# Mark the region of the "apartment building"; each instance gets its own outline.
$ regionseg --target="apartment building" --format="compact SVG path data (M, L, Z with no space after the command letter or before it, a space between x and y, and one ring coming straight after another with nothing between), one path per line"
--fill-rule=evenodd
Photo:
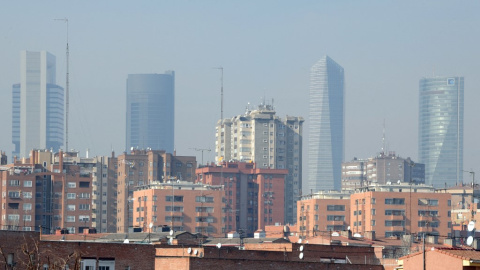
M333 192L321 192L304 196L298 203L299 212L298 217L298 231L303 236L314 236L316 232L350 230L361 235L369 234L379 238L388 237L399 237L405 234L451 236L452 218L452 195L444 190L437 190L430 186L420 185L411 185L402 182L402 184L376 185L356 189L354 193L343 192L339 193Z
M133 226L139 228L146 232L153 232L162 231L162 228L167 226L176 231L187 231L193 233L201 233L208 236L220 237L225 235L225 201L223 200L224 192L223 186L216 186L204 185L200 183L195 184L190 182L173 180L165 183L154 183L140 187L133 194Z
M401 158L392 151L388 153L381 152L379 155L366 159L359 159L355 158L351 161L342 163L342 190L353 190L361 187L365 187L371 184L378 184L383 185L389 183L402 183L425 184L425 165L423 164L413 162L410 158Z
M406 184L390 185L378 186L359 189L350 196L350 226L353 233L358 233L362 235L368 232L375 232L376 237L399 237L405 234L451 236L451 194L444 192L444 190L436 190L432 187L428 186L411 186Z
M303 196L302 199L297 202L299 211L297 224L299 233L302 237L306 237L315 236L322 232L342 231L347 230L350 223L350 194L333 191L320 191L313 194Z
M64 162L64 158L72 154L60 152L55 154L47 150L32 150L28 159L14 160L14 163L5 165L0 169L2 182L1 189L2 194L1 227L5 229L32 231L39 231L41 227L43 233L52 233L58 229L67 229L69 233L81 232L85 229L92 226L91 212L92 200L92 178L90 173L83 172L79 164Z
M273 105L263 104L254 109L248 108L244 114L235 116L229 119L220 119L217 124L216 130L215 153L217 163L224 161L255 162L257 168L268 169L287 169L288 172L285 183L285 221L290 223L294 222L296 215L296 202L301 194L302 186L302 143L303 125L304 119L300 117L287 116L284 120L277 116Z
M286 169L272 169L258 168L255 163L237 162L223 162L219 165L211 165L199 168L196 171L198 181L204 184L211 185L224 185L224 191L226 220L225 225L225 232L234 231L242 231L251 236L257 229L264 229L268 225L280 224L284 222L285 218L285 199L284 186L285 178L288 173Z
M164 182L173 177L179 180L193 182L195 178L196 156L176 156L175 151L173 154L158 150L144 149L145 150L132 149L130 154L124 153L116 158L117 163L113 165L116 171L117 189L117 232L128 232L128 228L134 227L133 210L133 193L138 187L157 182Z

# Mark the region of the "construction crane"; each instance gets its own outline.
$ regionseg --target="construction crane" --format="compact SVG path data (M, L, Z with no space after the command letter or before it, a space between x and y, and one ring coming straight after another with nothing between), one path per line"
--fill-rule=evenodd
M208 148L209 149L195 148L190 148L188 149L192 149L196 151L201 151L202 155L202 166L204 163L203 164L204 160L203 157L204 151L206 151L210 152L212 150Z

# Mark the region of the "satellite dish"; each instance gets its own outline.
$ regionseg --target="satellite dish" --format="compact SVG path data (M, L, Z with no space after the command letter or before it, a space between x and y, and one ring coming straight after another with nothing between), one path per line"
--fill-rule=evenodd
M470 221L467 227L468 229L468 231L473 231L475 228L475 222L474 221Z
M299 238L298 243L302 243L302 239L300 239Z
M194 255L197 255L198 254L198 250L196 248L194 251Z
M348 226L347 230L350 230L351 228L352 227Z
M129 243L129 239L125 239L123 243L129 244L127 243Z
M337 232L334 232L330 235L336 237L340 236L341 235Z
M172 231L171 229L169 233L170 235L171 237L174 233L173 229Z
M299 249L300 252L303 252L304 248L304 247L302 244Z
M149 226L150 230L153 226L153 223L150 223Z
M222 246L222 245L223 244L219 243L215 246L220 249Z
M304 257L304 255L302 251L299 255L299 258L302 260Z
M187 253L190 254L191 254L192 250L193 249L189 247L187 250Z
M467 245L471 246L473 243L473 239L474 241L473 236L469 236L467 239Z

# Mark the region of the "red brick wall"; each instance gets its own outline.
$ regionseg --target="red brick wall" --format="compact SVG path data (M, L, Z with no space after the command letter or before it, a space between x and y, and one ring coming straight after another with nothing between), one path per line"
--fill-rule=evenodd
M97 259L108 258L115 259L115 269L125 269L127 265L132 269L155 269L155 249L153 245L139 244L107 243L79 242L40 241L42 250L59 258L65 258L74 251L80 252L82 258Z

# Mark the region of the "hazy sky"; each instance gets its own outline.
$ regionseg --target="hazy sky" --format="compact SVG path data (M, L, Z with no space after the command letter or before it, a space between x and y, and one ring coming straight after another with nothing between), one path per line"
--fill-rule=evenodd
M80 150L83 156L88 147L93 155L109 155L112 148L119 154L125 150L125 98L127 73L160 73L173 69L176 73L175 143L178 155L197 155L199 163L202 154L189 148L211 148L213 152L205 152L205 162L214 160L214 126L220 115L220 72L212 67L224 66L224 117L230 117L243 113L248 102L258 105L264 96L269 101L273 98L277 113L281 117L288 115L305 117L304 154L308 146L308 99L310 67L322 56L327 54L345 68L346 88L346 160L373 156L380 151L383 121L385 120L388 149L417 161L418 114L418 82L421 77L436 75L457 75L465 77L464 168L478 171L480 160L479 122L480 80L480 1L224 1L31 1L6 1L0 10L1 57L0 66L0 112L4 121L0 132L0 148L11 155L11 85L20 81L20 50L46 50L57 56L57 84L65 86L65 56L66 24L52 19L68 17L69 23L70 61L70 147Z

